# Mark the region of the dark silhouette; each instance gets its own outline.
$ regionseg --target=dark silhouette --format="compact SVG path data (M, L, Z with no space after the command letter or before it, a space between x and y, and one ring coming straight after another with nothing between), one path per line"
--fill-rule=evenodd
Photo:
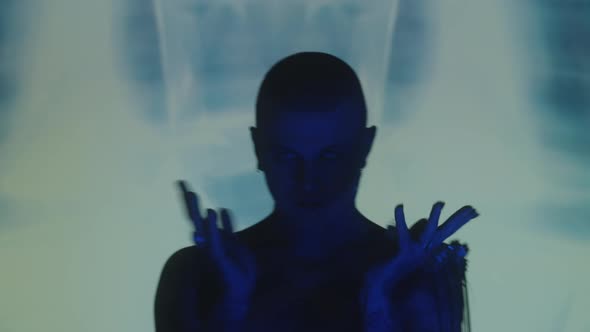
M155 300L156 332L199 331L421 331L460 331L468 326L465 280L466 246L457 243L445 244L445 240L478 214L471 206L465 206L439 226L438 221L444 202L434 204L429 218L421 220L408 230L401 204L395 208L396 226L382 227L367 219L355 206L357 187L376 133L376 126L366 127L367 111L360 83L353 69L340 59L325 53L303 52L288 56L273 66L263 80L256 103L256 127L250 128L259 170L263 172L267 185L275 203L273 211L259 223L234 234L229 210L222 209L218 212L208 208L206 216L201 215L198 196L179 180L189 217L195 225L195 246L184 248L173 254L164 266Z

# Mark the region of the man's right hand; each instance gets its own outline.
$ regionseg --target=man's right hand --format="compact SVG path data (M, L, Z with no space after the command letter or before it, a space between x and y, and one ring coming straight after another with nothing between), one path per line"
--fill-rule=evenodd
M254 289L256 280L256 265L254 256L250 250L239 243L235 236L229 210L225 209L220 210L221 227L217 225L218 216L216 211L212 209L207 209L207 216L203 218L200 210L198 196L188 188L187 183L181 180L177 182L182 192L188 216L195 228L193 237L198 247L202 247L216 265L221 276L225 292L222 299L219 314L228 318L244 316L250 298Z

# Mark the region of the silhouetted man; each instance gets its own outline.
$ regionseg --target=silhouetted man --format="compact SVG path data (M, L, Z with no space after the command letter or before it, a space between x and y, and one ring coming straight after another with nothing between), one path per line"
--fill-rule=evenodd
M316 331L460 331L464 315L465 247L457 243L447 245L442 242L477 214L471 206L463 207L439 227L438 222L443 203L434 204L430 217L408 231L401 204L395 208L396 227L385 229L366 218L354 205L358 184L376 133L376 126L366 127L367 111L361 85L353 69L340 59L328 54L316 52L303 52L286 57L272 67L263 80L256 102L256 126L250 129L258 164L274 201L274 210L259 223L234 234L229 211L207 209L207 216L201 214L197 195L180 181L188 213L195 226L195 245L179 250L165 264L158 287L155 307L157 332L186 331L251 331L261 332Z

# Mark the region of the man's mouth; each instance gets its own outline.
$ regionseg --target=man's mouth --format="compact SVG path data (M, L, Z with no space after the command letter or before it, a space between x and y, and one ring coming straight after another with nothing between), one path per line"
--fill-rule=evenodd
M299 200L298 206L307 209L316 209L321 207L322 206L321 202L317 201L304 200L300 201Z

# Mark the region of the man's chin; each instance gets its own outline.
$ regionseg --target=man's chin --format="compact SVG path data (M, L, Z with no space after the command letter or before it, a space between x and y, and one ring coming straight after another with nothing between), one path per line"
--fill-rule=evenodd
M290 215L294 217L310 216L319 215L326 209L325 205L315 202L290 202L286 207L285 212Z

